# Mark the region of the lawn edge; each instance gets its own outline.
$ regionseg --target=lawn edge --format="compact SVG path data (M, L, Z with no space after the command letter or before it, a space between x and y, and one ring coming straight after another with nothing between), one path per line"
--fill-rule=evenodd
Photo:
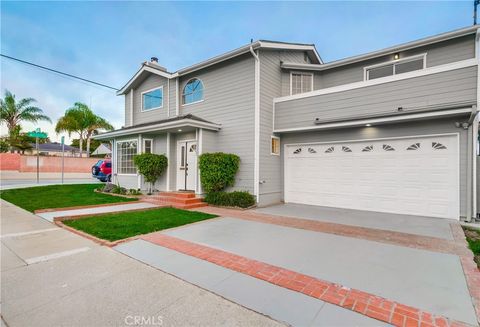
M172 208L179 209L168 205L160 205L160 206L148 208L142 208L127 210L118 211L103 213L77 215L58 217L54 217L53 223L61 228L65 229L71 232L95 242L101 245L109 247L113 247L122 243L135 240L140 238L144 236L169 230L172 230L183 227L201 223L215 219L223 218L224 217L209 213L205 213L215 216L211 218L198 221L187 224L164 229L157 231L153 231L149 233L142 234L136 235L126 238L113 241L102 239L93 235L69 226L63 223L64 221L71 220L75 220L88 218L98 216L102 216L107 214L124 213L134 212L139 211L147 211L159 209L164 208ZM192 210L178 209L180 210L191 211L196 211ZM200 211L196 212L204 213Z

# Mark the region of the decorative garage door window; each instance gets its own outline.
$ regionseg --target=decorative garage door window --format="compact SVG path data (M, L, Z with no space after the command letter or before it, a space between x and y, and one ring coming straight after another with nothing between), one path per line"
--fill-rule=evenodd
M383 150L388 151L395 151L395 150L391 145L387 144L383 144Z
M411 145L406 149L409 150L416 150L420 149L420 143L415 143Z
M436 150L442 150L447 149L446 146L445 146L442 144L438 142L432 142L432 148Z
M346 144L314 144L302 146L289 146L287 152L289 157L293 155L300 158L307 157L319 157L327 155L331 156L360 155L358 154L385 152L393 154L396 153L408 153L422 150L422 142L424 147L431 147L430 151L441 150L446 150L448 146L438 141L420 141L416 142L408 141L408 139L398 139L387 143L384 141L373 141L369 144L364 142L354 142Z

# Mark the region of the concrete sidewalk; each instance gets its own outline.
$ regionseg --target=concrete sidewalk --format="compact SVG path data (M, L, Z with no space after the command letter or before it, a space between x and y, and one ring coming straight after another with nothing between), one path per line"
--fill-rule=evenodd
M133 202L128 202L120 204L114 204L103 206L87 208L80 209L66 210L51 211L47 212L38 213L37 216L41 217L48 221L53 222L55 218L71 216L77 216L94 214L109 213L125 211L144 209L149 209L158 207L160 208L162 206L154 204L145 202L138 201Z
M135 318L164 326L216 326L221 325L244 326L276 326L280 324L268 318L130 258L109 248L103 247L81 237L62 229L30 213L1 200L1 225L2 229L1 248L1 315L6 325L11 326L116 326L133 325Z

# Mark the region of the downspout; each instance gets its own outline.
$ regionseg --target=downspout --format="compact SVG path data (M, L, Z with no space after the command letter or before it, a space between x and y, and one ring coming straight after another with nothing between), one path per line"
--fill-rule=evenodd
M254 58L255 62L255 89L254 112L254 195L256 198L256 202L259 203L259 185L259 174L260 166L259 168L260 148L260 61L259 56L254 50L252 45L250 45L250 52Z

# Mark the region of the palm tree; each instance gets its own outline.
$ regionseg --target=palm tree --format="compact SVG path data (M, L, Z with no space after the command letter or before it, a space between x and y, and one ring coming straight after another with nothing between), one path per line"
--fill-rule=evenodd
M24 98L16 101L14 94L7 90L5 90L5 95L3 99L0 99L0 121L7 125L9 135L13 134L22 121L26 121L35 123L39 121L46 121L51 122L51 120L48 116L44 115L43 110L37 107L32 105L36 100L32 98Z
M57 133L64 132L68 132L69 136L73 133L77 133L79 137L80 157L83 153L83 141L87 141L87 156L90 156L90 143L92 136L97 134L101 130L114 130L113 126L104 119L98 116L85 104L78 102L76 102L73 107L69 108L65 113L65 115L58 120L55 130Z

